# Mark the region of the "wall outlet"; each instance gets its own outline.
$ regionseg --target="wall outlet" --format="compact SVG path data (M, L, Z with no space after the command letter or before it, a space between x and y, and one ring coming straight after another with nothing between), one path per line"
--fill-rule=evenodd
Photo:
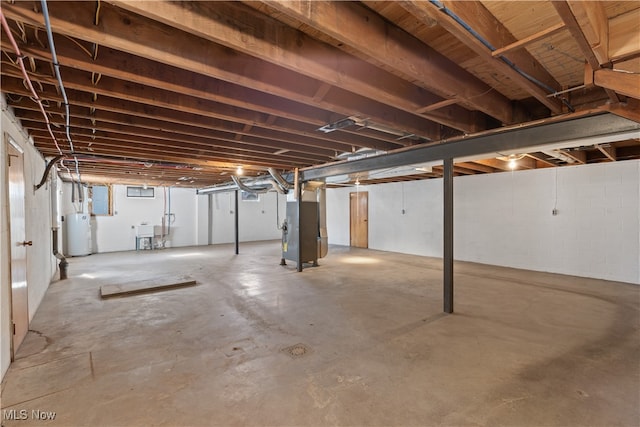
M559 215L558 214L558 210L554 208L552 211L552 215L555 216Z

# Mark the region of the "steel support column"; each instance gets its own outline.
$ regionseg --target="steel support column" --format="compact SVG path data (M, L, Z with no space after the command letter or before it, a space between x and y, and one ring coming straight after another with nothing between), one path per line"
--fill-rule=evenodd
M298 238L297 247L297 271L301 273L303 269L302 260L302 234L301 229L302 193L302 183L300 180L300 174L297 168L295 171L295 187L296 195L297 217L298 218L297 223L298 230L297 231L297 240Z
M213 219L213 193L212 195L211 193L207 195L208 201L208 210L207 217L208 225L207 223L208 239L208 245L212 245L213 243L213 223L212 225Z
M235 207L234 211L235 217L235 254L238 255L239 253L239 211L238 213L239 205L239 190L235 190Z
M453 263L454 259L453 242L454 231L453 229L454 215L453 192L453 158L446 158L444 162L443 187L444 226L443 247L443 273L444 313L453 313L454 302Z

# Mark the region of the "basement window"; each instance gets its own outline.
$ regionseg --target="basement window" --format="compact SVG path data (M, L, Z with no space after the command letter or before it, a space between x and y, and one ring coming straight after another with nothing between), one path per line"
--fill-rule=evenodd
M139 187L127 186L127 197L132 198L155 198L154 188L152 187L144 188L146 187Z
M243 191L241 193L241 200L245 202L257 202L261 199L258 193L251 193Z
M112 187L109 185L94 185L89 188L89 210L93 216L109 216L113 215L112 200Z

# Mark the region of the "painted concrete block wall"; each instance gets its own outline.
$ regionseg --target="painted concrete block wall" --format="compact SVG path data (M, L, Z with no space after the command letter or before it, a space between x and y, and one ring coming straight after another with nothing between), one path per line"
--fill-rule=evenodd
M227 193L216 193L212 195L212 213L211 217L212 237L212 244L220 244L233 242L235 241L234 222L234 195L231 191ZM203 195L198 197L202 199L207 197Z
M239 201L239 241L254 241L278 239L281 237L281 232L278 228L278 222L282 223L286 215L286 197L273 192L260 195L260 201ZM235 221L234 217L235 197L233 192L217 193L212 195L212 230L213 244L230 243L235 241ZM208 196L197 196L204 199Z
M640 161L618 162L459 178L456 188L456 232L455 249L457 258L477 262L627 282L640 284L640 267L639 258L640 215L638 199L640 176ZM553 206L559 211L557 216L552 215Z
M162 187L155 187L155 198L130 198L126 196L126 185L113 185L113 216L97 216L92 218L92 235L93 249L95 253L135 250L135 226L144 223L161 226L165 209L165 201L169 212L169 192ZM195 245L197 241L197 201L194 189L171 188L170 193L172 218L170 234L167 238L168 246L174 247ZM65 184L62 196L63 200L62 215L72 214L80 209L76 202L75 207L71 202L71 184ZM88 212L86 197L83 212Z
M455 229L455 258L459 260L635 283L640 284L640 161L621 162L460 177L454 179ZM442 180L434 180L363 186L359 190L369 192L369 248L438 257L442 256ZM349 245L349 193L355 188L328 189L328 230L330 243ZM559 215L551 215L555 205ZM405 214L403 216L403 193Z
M7 149L6 141L9 135L24 151L25 198L25 212L26 240L33 240L33 246L27 248L27 262L26 269L28 288L29 320L33 318L56 271L55 259L52 254L52 226L50 210L51 202L50 183L35 192L32 187L40 181L45 167L45 161L28 139L12 112L6 105L4 96L0 94L2 105L1 121L2 139L0 146L0 175L1 179L0 192L0 281L2 285L0 291L0 371L3 377L10 364L11 323L10 310L11 285L10 280L10 231L8 219L9 214L7 189L8 185L8 171L6 167Z

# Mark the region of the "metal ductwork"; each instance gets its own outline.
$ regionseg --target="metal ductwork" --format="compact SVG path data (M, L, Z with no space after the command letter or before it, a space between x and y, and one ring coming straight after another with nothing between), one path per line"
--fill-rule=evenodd
M567 163L572 164L576 162L573 158L569 156L558 150L546 150L541 152L551 157Z
M271 191L276 191L281 194L286 194L292 186L285 177L279 174L275 170L268 176L263 176L255 178L248 178L243 181L238 176L230 176L233 182L222 184L196 190L198 195L226 192L238 190L256 194L262 194Z
M292 187L292 184L288 184L290 183L283 178L274 168L268 168L268 171L280 187L284 190L282 194L286 194Z
M232 175L231 177L236 186L241 190L249 193L258 194L262 194L268 192L271 188L272 184L268 180L269 187L250 187L242 182L238 176Z

